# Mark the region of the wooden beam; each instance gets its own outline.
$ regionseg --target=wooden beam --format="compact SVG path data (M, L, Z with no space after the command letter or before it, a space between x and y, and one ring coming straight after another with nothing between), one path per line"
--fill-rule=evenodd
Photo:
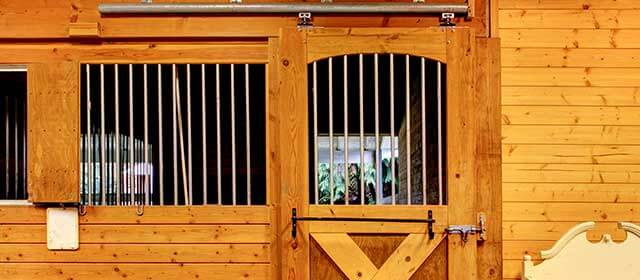
M28 72L28 115L27 120L29 127L27 134L27 140L29 147L27 154L27 177L29 200L35 203L73 203L79 201L79 171L80 165L79 154L80 124L79 65L74 62L59 62L61 63L38 64L29 65Z
M271 273L275 278L282 276L281 258L282 254L281 235L280 229L286 218L281 216L281 198L280 153L278 152L280 147L279 120L279 93L278 88L279 82L277 74L278 70L279 40L276 38L269 38L268 45L267 83L266 114L267 123L266 136L266 143L267 151L266 155L267 175L267 204L271 206L271 264Z
M98 38L100 35L99 24L96 22L77 22L75 23L70 23L69 26L68 36L72 38Z
M429 240L428 234L409 234L380 268L373 279L375 280L394 279L410 279L416 271L418 271L423 264L427 259L441 243L445 239L445 235L441 234L437 234L433 240Z
M310 235L317 242L332 260L350 280L361 279L372 279L376 274L378 269L369 259L353 240L345 233L319 233Z

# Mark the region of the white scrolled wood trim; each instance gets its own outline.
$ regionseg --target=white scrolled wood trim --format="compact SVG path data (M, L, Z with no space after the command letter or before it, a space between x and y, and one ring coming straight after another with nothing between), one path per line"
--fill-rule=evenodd
M551 249L541 251L541 255L542 259L550 259L557 255L568 243L578 235L587 231L595 227L595 222L584 222L573 227L558 240Z
M640 237L640 226L636 225L632 223L626 222L619 222L618 224L618 228L626 231L632 233L638 237Z

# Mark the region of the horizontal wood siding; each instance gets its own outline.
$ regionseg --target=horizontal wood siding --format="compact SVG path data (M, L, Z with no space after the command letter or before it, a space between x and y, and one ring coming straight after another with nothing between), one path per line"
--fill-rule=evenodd
M46 212L45 208L0 206L0 279L157 279L270 279L271 247L271 209L267 207L174 207L170 206L156 207L145 207L143 216L137 216L134 207L88 207L86 215L80 217L80 248L76 251L49 251L46 247Z
M597 240L605 233L610 233L615 240L624 240L627 236L616 227L616 221L640 222L640 109L640 2L635 0L500 0L498 15L498 28L502 43L502 81L503 239L504 279L520 279L524 254L530 254L536 262L540 259L540 250L548 249L570 228L581 221L597 221L596 228L588 234L590 239Z

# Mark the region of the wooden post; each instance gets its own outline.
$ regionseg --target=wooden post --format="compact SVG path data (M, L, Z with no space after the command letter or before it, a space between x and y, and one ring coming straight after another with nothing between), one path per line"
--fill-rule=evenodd
M308 140L307 84L306 31L293 28L287 28L280 31L280 42L277 60L277 66L278 84L277 88L278 100L278 114L280 115L279 126L278 152L280 156L280 172L281 176L280 205L278 232L280 236L282 274L278 279L309 279L309 238L306 226L302 223L298 224L297 239L293 240L291 234L291 209L296 207L299 215L306 215L309 198L308 188L308 159L309 155Z
M28 184L29 200L35 203L73 203L79 201L79 175L80 107L79 84L79 65L75 62L58 62L45 64L31 64L28 69L28 125L27 140L28 146Z
M467 28L452 28L447 31L447 93L446 97L447 135L447 178L448 202L449 208L448 215L449 225L477 225L476 192L477 188L475 176L475 157L476 149L474 93L473 83L474 77L475 36L472 30ZM449 256L448 267L449 279L458 280L477 280L477 235L469 235L466 243L462 241L462 236L458 234L453 234L448 236L448 252Z

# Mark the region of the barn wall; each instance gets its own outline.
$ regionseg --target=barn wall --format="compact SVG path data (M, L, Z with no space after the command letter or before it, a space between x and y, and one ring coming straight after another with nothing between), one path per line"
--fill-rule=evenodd
M614 233L615 239L625 239L624 235L615 229L615 221L629 221L640 222L640 189L638 189L640 165L640 102L637 98L640 91L640 2L635 0L499 0L498 28L502 43L502 70L503 198L504 278L520 278L523 254L528 253L539 260L539 251L550 247L567 229L582 221L598 221L598 227L590 238L596 239L605 231Z

